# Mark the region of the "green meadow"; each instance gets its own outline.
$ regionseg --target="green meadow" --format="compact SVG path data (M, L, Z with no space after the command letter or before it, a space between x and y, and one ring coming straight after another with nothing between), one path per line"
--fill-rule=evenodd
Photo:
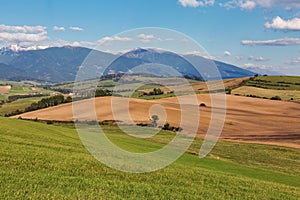
M196 154L203 140L196 139L189 150L179 159L169 166L156 172L136 174L125 173L112 169L97 161L83 146L73 125L49 125L36 122L5 118L0 118L0 157L1 161L0 170L0 181L1 199L300 199L300 150L296 149L276 146L219 142L207 158L201 159ZM152 151L161 148L174 137L174 133L168 132L162 132L150 139L141 139L133 138L123 133L117 126L103 126L104 130L110 140L120 147L129 151L138 152Z
M41 100L42 98L46 98L44 97L33 97L29 98L19 99L10 103L7 103L0 106L0 116L5 116L5 114L9 114L13 112L14 111L19 110L23 111L26 108L30 106L33 102L37 102Z

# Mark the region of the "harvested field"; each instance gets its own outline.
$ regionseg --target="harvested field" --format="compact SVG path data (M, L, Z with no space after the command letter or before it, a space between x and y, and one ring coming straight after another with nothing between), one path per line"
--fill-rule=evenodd
M227 114L224 128L220 139L224 140L237 141L255 143L266 143L300 148L300 106L298 103L250 98L238 96L227 95L227 106L226 110ZM100 97L95 99L96 111L98 121L109 120L121 120L125 123L131 123L148 122L151 115L155 114L159 115L160 119L158 123L162 124L166 121L175 126L180 126L181 117L185 118L187 127L191 127L198 119L195 118L195 107L189 101L190 96L182 96L178 99L175 97L153 100L130 99L118 97L114 97L113 106L115 112L112 112L112 104L111 97ZM72 108L72 104L64 104L58 106L32 112L22 114L14 117L30 118L32 119L36 118L44 120L73 120ZM210 123L212 106L209 94L201 94L197 95L198 101L196 105L200 112L200 120L198 132L198 137L204 137ZM91 120L94 118L87 112L86 103L93 103L92 100L84 100L75 103L80 106L78 112L82 119ZM125 105L129 100L130 115L134 122L128 120L128 115ZM202 102L206 104L206 108L197 106ZM216 108L217 112L221 112L222 108ZM182 111L180 105L185 108ZM188 132L191 130L183 129ZM180 115L184 112L184 116Z

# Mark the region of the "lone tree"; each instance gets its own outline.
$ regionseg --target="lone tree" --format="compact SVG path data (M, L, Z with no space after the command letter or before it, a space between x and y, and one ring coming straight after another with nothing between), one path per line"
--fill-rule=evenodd
M159 119L160 118L156 115L152 115L151 117L151 121L150 126L155 127L157 126L157 122Z

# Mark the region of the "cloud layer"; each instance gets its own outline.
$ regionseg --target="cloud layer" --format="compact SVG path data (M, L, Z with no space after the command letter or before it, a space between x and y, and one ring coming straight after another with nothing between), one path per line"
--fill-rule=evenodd
M266 28L268 28L282 30L300 31L300 18L294 18L290 20L283 20L281 17L277 16L269 23L268 21L265 25Z
M300 1L298 0L226 0L228 1L223 1L218 4L219 6L224 7L228 9L239 8L243 10L251 10L257 7L268 8L274 7L278 6L283 7L287 10L296 9L300 8ZM178 0L179 3L184 7L194 7L211 6L215 5L215 0Z
M71 30L76 31L83 31L84 29L80 27L76 27L72 26L68 28Z
M65 28L63 27L54 26L53 29L55 31L65 31Z
M266 40L256 40L258 41L252 40L242 40L241 43L242 45L257 46L281 46L296 45L300 45L300 39L298 38L281 38L283 39Z
M4 43L11 44L9 43L20 44L34 44L39 43L47 39L48 38L47 34L46 27L40 26L10 26L2 24L0 26L0 43Z
M184 7L199 7L206 6L206 5L210 6L214 5L215 1L216 0L202 0L204 1L196 0L179 0L178 2Z

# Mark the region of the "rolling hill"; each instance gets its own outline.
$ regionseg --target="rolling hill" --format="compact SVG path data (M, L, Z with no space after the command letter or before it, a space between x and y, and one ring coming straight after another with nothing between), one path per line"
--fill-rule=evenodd
M74 127L65 125L50 125L0 117L0 174L0 181L1 199L252 199L299 199L300 194L299 175L299 149L264 145L244 144L224 142L220 142L207 158L201 159L192 152L200 147L202 141L197 139L189 151L174 163L164 169L150 173L131 174L118 171L110 168L99 162L84 148ZM173 136L170 132L165 132L150 140L145 140L131 137L123 133L116 127L107 127L103 127L110 140L121 148L133 152L142 152L153 151L163 147Z
M279 101L274 101L266 99L260 99L228 95L227 101L225 125L220 139L235 141L275 144L283 146L287 146L300 148L300 119L299 115L300 109L298 103ZM173 126L180 127L181 116L187 120L185 131L192 132L189 127L193 129L195 121L193 106L185 106L185 111L191 115L182 116L179 102L188 102L189 96L174 97L152 100L130 99L129 109L130 115L135 123L149 123L149 109L154 105L159 105L163 106L166 112L166 116L157 110L157 114L161 120L157 122L162 126L164 119ZM35 111L13 116L16 118L21 117L25 119L57 120L68 121L73 120L72 102L70 103ZM125 123L130 123L124 111L125 107L123 106L114 107L112 112L112 97L100 97L95 99L96 112L98 121L109 120L121 120ZM211 116L211 100L209 94L197 94L199 104L203 101L207 107L199 107L200 114L200 120L198 132L198 137L203 137L207 131ZM75 102L85 120L93 120L93 115L86 110L86 103L94 100L92 99ZM113 101L119 105L126 105L127 98L118 97L114 97Z

